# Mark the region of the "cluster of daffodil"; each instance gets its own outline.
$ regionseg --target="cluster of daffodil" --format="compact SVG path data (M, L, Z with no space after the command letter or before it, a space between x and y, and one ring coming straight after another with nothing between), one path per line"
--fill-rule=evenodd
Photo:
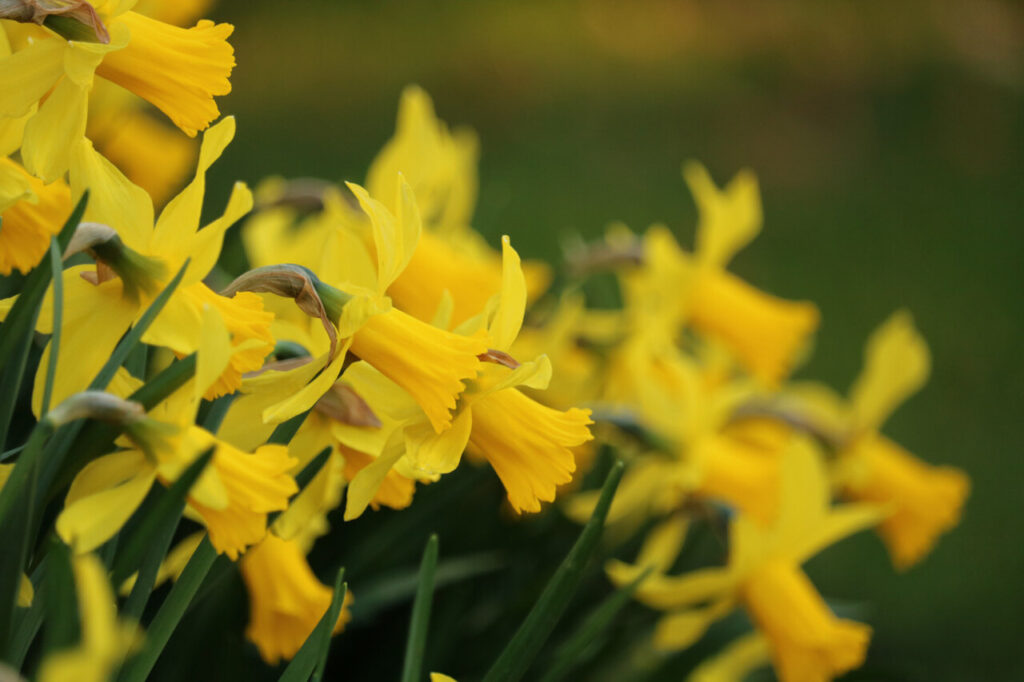
M735 679L770 660L782 680L826 680L862 663L871 630L835 616L801 570L801 561L848 534L876 524L898 568L917 562L958 518L968 485L961 471L927 465L881 434L883 420L928 376L928 350L906 313L896 314L870 338L864 371L845 400L821 386L786 382L819 322L815 306L772 298L726 271L726 262L761 229L757 181L743 172L721 191L699 165L684 170L701 212L696 249L686 253L663 226L638 235L614 226L602 242L569 255L577 283L594 269L617 272L623 301L616 309L591 309L575 284L555 295L547 265L521 261L507 236L495 250L470 225L476 197L476 138L439 121L425 92L412 87L402 96L396 133L375 158L363 185L267 179L254 191L237 182L220 216L202 224L207 173L235 136L235 120L220 117L215 98L230 91L232 26L199 19L207 3L164 0L0 0L0 266L7 297L0 304L4 462L0 464L0 542L12 550L0 576L0 657L19 669L39 631L45 602L67 587L78 599L77 639L47 638L37 672L40 680L145 679L166 641L137 624L153 587L190 573L220 554L238 564L250 597L248 636L269 664L296 657L329 612L327 631L340 632L350 616L306 562L315 541L330 533L328 514L342 506L345 523L379 507L412 508L417 485L437 482L468 458L494 468L515 513L537 512L557 498L570 517L603 519L623 537L648 532L637 561L608 563L609 579L665 614L656 629L655 647L680 650L738 605L747 610L756 630L694 673L704 679ZM676 573L693 510L706 502L729 518L729 555L725 566ZM574 484L595 454L593 422L629 465L614 503ZM217 265L226 232L237 223L250 269L231 281ZM15 404L29 357L38 358L23 417ZM196 532L177 531L182 515Z

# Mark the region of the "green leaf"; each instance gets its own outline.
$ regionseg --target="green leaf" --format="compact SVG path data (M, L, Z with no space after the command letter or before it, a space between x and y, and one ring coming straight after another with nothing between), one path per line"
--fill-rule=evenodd
M52 334L50 342L50 351L44 385L44 391L41 406L41 414L46 414L50 407L60 345L63 309L63 287L62 274L63 270L61 256L55 241L51 239L49 253L53 279L53 307Z
M565 678L568 674L591 658L594 653L593 644L600 640L619 612L630 600L637 587L653 570L649 567L631 583L615 591L587 616L580 627L558 648L553 661L542 678L540 682L557 682Z
M424 654L425 652L434 587L435 574L439 548L438 536L434 533L428 540L420 566L419 582L412 610L401 681L406 682L420 682Z
M211 402L204 402L197 416L196 422L209 432L216 434L223 420L226 416L235 397L235 394L227 394L219 397Z
M146 638L141 651L126 664L118 678L122 682L144 682L149 676L155 664L193 598L216 561L229 562L225 556L219 556L206 535L190 559L178 580L174 583L169 593L147 629Z
M271 444L281 444L285 445L289 443L310 413L309 410L279 424L272 433L267 442Z
M161 564L168 551L186 503L187 495L213 457L215 448L211 447L190 464L176 481L159 495L155 504L142 510L142 520L122 543L113 565L112 581L115 586L119 585L138 569L138 574L122 613L133 620L139 620L152 590Z
M152 409L186 383L194 376L197 360L197 354L193 353L174 362L129 396L128 399L139 403L148 411Z
M47 560L45 554L31 576L35 589L35 593L32 604L26 609L20 609L17 614L13 636L7 654L7 660L15 670L20 670L31 645L38 633L45 617L45 606L47 602L45 581Z
M315 674L318 681L322 676L332 634L342 608L347 590L347 584L343 583L344 567L337 572L332 600L329 607L299 650L280 676L279 682L306 682Z
M538 600L520 627L484 678L484 682L510 682L521 679L556 625L580 583L585 567L596 549L602 532L605 519L624 469L623 462L617 461L611 469L604 483L599 500L591 517L582 531L577 541L546 587Z
M80 637L80 630L78 620L78 608L70 550L57 536L52 536L47 548L48 564L45 579L45 610L44 653L51 653L74 645Z
M47 422L37 424L31 433L27 444L4 486L0 490L0 545L3 549L3 559L0 563L0 652L5 660L9 659L12 643L11 639L13 620L22 571L27 563L35 535L33 529L38 525L38 510L40 506L37 502L41 488L38 481L40 471L39 458L46 440L52 431Z
M385 576L369 583L361 583L358 600L354 601L352 607L352 623L367 622L380 611L411 599L419 586L419 570L407 570ZM474 577L497 570L506 564L498 552L484 552L440 561L435 572L435 591L450 584L455 584Z

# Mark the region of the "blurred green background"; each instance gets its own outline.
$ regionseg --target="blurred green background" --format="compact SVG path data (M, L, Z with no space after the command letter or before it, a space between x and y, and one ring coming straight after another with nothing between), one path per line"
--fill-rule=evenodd
M897 306L912 310L934 353L933 380L888 422L886 433L929 462L956 464L971 473L974 487L962 523L921 566L895 575L877 538L865 533L812 560L808 570L826 595L852 603L876 629L867 667L850 678L905 680L1024 679L1021 639L1024 628L1024 515L1020 510L1024 465L1020 433L1024 364L1020 362L1024 189L1024 15L1019 4L994 0L885 2L577 0L562 2L370 2L233 0L217 4L213 17L234 23L238 66L221 109L239 117L238 137L216 169L212 194L220 199L235 178L254 183L267 174L362 180L372 156L392 132L401 87L416 82L431 92L441 118L477 129L482 142L480 199L474 225L494 243L506 232L524 255L558 260L564 235L597 236L612 219L639 229L664 220L690 245L696 212L679 174L686 158L703 160L721 184L744 165L755 169L761 181L766 219L764 234L734 261L733 270L776 295L816 300L824 315L815 355L803 372L845 390L859 368L864 337ZM519 524L499 514L493 474L469 471L419 493L411 515L377 512L321 542L312 556L319 569L345 560L357 602L368 581L415 567L428 531L440 531L442 556L503 550L501 569L438 591L429 665L469 680L504 643L491 639L510 633L577 531L556 513ZM337 641L330 673L340 679L397 679L408 603L380 607L371 630L358 621ZM610 661L636 655L624 649L653 619L638 605L579 679L609 678ZM692 661L684 654L652 666L649 679L679 679ZM208 656L178 663L206 675L230 655L215 645ZM238 640L246 617L239 584L233 585L235 609L207 615L234 620ZM580 598L585 609L610 590L596 570ZM194 617L194 634L175 638L180 651L207 632ZM514 604L518 611L491 613L498 603Z

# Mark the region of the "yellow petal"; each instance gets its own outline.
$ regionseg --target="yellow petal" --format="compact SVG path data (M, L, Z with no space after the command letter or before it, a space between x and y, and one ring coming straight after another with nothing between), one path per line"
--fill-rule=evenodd
M201 255L192 253L192 246L200 223L202 206L206 188L206 175L212 164L218 160L235 135L236 126L234 117L227 117L204 133L198 164L194 178L184 190L171 200L161 213L154 228L152 238L152 251L163 254L173 254L170 260L181 263L187 255ZM236 209L238 200L232 196ZM214 261L219 254L219 250L213 255ZM204 271L199 277L206 276ZM202 254L205 259L208 254Z
M209 386L216 382L230 361L232 352L230 335L222 316L211 306L203 306L201 314L201 339L198 351L196 371L194 380L195 394L195 404L199 403Z
M109 358L121 337L130 326L137 312L138 306L121 295L121 280L116 278L95 286L81 278L79 274L90 268L84 265L64 270L64 306L60 349L58 353L57 370L53 388L52 405L56 405L72 394L87 388L103 365ZM48 344L40 361L33 391L33 409L37 415L41 406L43 389L52 345Z
M636 563L642 567L653 566L655 571L663 573L668 571L679 555L686 537L689 526L689 520L681 514L675 514L653 528L643 543Z
M227 205L223 214L196 234L190 245L190 255L191 261L182 282L186 284L203 279L211 271L220 255L226 230L252 209L253 199L251 191L245 183L237 182L234 186Z
M768 640L760 633L755 631L736 639L712 657L701 663L687 678L687 682L743 682L753 670L771 664L771 652Z
M382 453L371 463L359 471L349 484L344 517L345 522L359 517L364 511L376 494L385 478L397 461L404 453L404 441L400 431L396 431Z
M263 423L279 423L291 418L313 407L318 400L327 392L337 379L347 355L348 344L338 354L320 373L307 384L297 391L265 409L262 414ZM329 359L326 355L310 364L315 367L323 365Z
M357 199L361 207L369 218L372 227L377 258L377 293L382 294L401 273L413 255L420 237L421 226L419 214L412 191L404 179L400 179L397 185L396 215L392 215L390 211L379 201L371 197L365 189L353 183L346 183Z
M417 471L427 475L450 473L458 466L469 439L472 426L472 410L465 410L454 419L450 429L438 434L427 423L418 429L406 430L406 447L412 467Z
M518 335L523 321L527 301L526 284L518 254L512 247L508 235L502 237L502 285L499 304L488 330L493 348L507 352Z
M865 351L864 366L850 392L850 399L858 427L864 429L878 428L899 404L923 386L930 372L930 354L924 339L915 328L911 315L906 311L898 311L870 335Z
M155 479L155 471L138 451L129 451L104 457L94 461L78 475L73 483L63 510L57 519L56 529L61 538L78 553L88 552L103 544L119 531L146 497Z
M751 241L760 232L762 221L761 205L756 177L749 171L740 171L723 191L717 188L706 169L698 163L690 162L684 165L683 173L698 206L699 218L696 241L696 254L700 262L721 267L725 265L735 253Z
M732 607L732 600L722 600L704 608L670 613L660 619L657 624L654 636L654 645L656 649L667 651L674 651L686 648L698 640L706 631L709 626L728 612Z
M66 42L60 39L54 38L35 42L21 50L0 60L0 117L20 117L25 115L50 89L63 74L64 68L64 54Z
M149 252L154 214L152 200L144 190L130 182L118 168L96 151L89 140L83 139L74 146L71 158L70 178L73 197L80 197L86 189L90 195L84 219L108 225L114 229L128 247L140 252Z
M34 117L26 125L21 152L23 163L28 171L47 182L52 182L61 177L70 165L71 150L85 136L88 98L88 88L77 84L69 78L64 78L57 85Z

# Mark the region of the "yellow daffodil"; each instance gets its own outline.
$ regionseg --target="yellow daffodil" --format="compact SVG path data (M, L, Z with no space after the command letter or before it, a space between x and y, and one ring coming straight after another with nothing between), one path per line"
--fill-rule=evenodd
M104 565L94 554L84 554L74 558L72 565L81 626L81 643L74 648L58 651L44 659L38 677L41 682L106 682L129 653L141 644L142 638L137 625L120 620L117 616L117 604L109 583Z
M271 665L293 657L328 610L332 597L332 590L317 580L306 560L305 554L297 542L283 540L270 532L260 543L248 551L240 563L243 578L248 589L250 600L250 621L245 635L257 645L262 658ZM341 632L350 618L348 607L352 600L352 593L347 591L343 607L333 630L334 635Z
M498 359L498 363L487 363L474 385L463 397L450 434L413 436L411 457L415 468L428 473L441 474L452 471L458 464L464 448L490 463L505 487L510 505L518 512L538 512L542 501L553 501L558 485L569 482L576 467L572 448L590 440L590 411L576 408L560 411L543 405L518 390L519 385L543 390L551 376L551 365L546 355L520 365L507 354L521 329L527 298L525 282L519 259L508 238L503 237L503 279L501 294L493 299L484 313L463 325L463 332L476 334L485 329L489 355Z
M90 201L84 218L105 241L92 249L98 261L95 273L87 266L77 266L64 270L64 314L53 396L55 403L87 386L124 334L187 259L191 259L180 285L143 337L145 343L166 347L180 355L190 354L200 346L202 311L208 307L216 311L231 333L233 353L219 380L208 387L212 398L238 389L242 374L259 368L274 345L269 329L272 316L263 311L259 296L242 292L231 298L218 295L201 281L217 260L225 230L251 207L251 194L244 184L236 183L224 214L200 231L200 214L205 188L205 173L234 136L234 120L229 117L206 132L196 178L164 209L154 224L152 201L145 192L128 181L111 163L96 153L86 140L78 145L74 158L76 182L71 189L76 196L89 187ZM52 333L52 299L48 294L36 329L42 333ZM49 351L47 347L37 375L33 406L38 411Z
M390 211L398 208L387 200L397 196L396 179L400 173L409 182L420 210L424 226L419 245L404 269L388 288L388 294L399 308L423 321L433 321L442 301L450 301L449 326L457 326L478 313L501 288L501 257L469 225L476 200L478 143L473 132L462 128L452 132L436 115L429 95L419 87L409 86L401 96L395 135L384 146L372 164L367 177L367 188L371 195L383 199ZM530 300L542 293L550 281L549 267L542 263L528 262L523 266Z
M94 3L97 22L92 28L95 42L67 39L40 27L31 42L13 54L0 59L0 117L17 118L25 116L38 104L38 111L28 120L21 149L26 169L49 183L70 167L72 151L85 134L89 96L95 75L124 87L159 108L183 131L193 136L220 115L213 97L230 93L229 77L234 65L233 49L227 41L234 27L205 20L186 30L129 10L133 3L110 0Z
M873 333L866 346L864 366L850 392L848 405L821 397L815 401L819 412L840 414L830 421L845 425L845 435L839 449L837 474L843 493L852 499L878 503L887 507L891 512L880 524L878 529L897 568L908 569L930 551L940 535L957 524L971 484L964 471L948 466L933 466L919 459L880 433L881 426L895 409L926 382L930 369L930 358L927 346L908 313L898 311Z
M285 509L298 487L288 473L297 464L284 445L264 445L251 454L218 439L193 423L200 399L210 383L216 381L229 361L231 347L227 328L210 307L203 310L202 327L203 342L198 355L196 377L150 413L132 439L135 447L98 458L86 466L74 479L56 524L58 534L79 553L89 551L116 534L141 503L156 480L169 485L204 451L214 448L212 461L192 488L188 498L190 512L207 527L212 545L233 559L265 536L267 513ZM130 391L131 381L124 387Z
M346 350L373 366L404 389L424 410L435 433L449 429L458 395L465 389L464 380L474 378L481 363L478 357L488 350L482 338L461 336L427 324L393 307L385 291L410 260L419 240L421 226L415 200L407 183L400 183L395 204L400 208L395 214L357 185L347 185L358 201L372 234L373 251L359 245L360 239L342 217L310 243L315 249L300 255L296 263L310 269L343 298L334 319L342 353L318 331L309 341L321 347L305 346L315 359L291 373L311 378L308 384L263 412L264 422L281 421L312 407L338 378ZM279 232L279 221L258 221L247 225L247 243L262 241L264 245ZM262 382L290 381L285 372L265 371Z
M628 307L637 306L658 310L657 319L675 334L677 325L685 321L700 333L725 344L748 371L767 385L775 385L789 373L818 323L819 312L812 303L787 301L765 294L724 269L732 256L759 233L762 219L756 179L748 172L739 173L724 190L718 189L703 166L691 162L684 168L684 175L695 197L699 213L695 252L691 255L681 250L667 228L655 225L642 238L639 255L643 263L638 274L626 273L622 280ZM631 243L620 243L626 238L614 231L610 236L612 250L631 249Z
M17 163L7 158L0 158L0 245L0 274L8 275L15 269L27 274L42 258L48 249L51 237L60 230L71 211L71 192L61 179L48 185L29 174Z
M866 625L835 617L799 566L805 560L841 538L878 521L879 510L867 504L830 508L830 488L821 458L811 442L794 437L784 458L780 508L775 523L768 528L740 514L730 524L730 556L727 566L701 569L678 577L666 575L682 547L687 525L672 517L649 536L635 565L614 561L607 566L609 576L616 585L628 584L649 567L655 570L637 589L636 598L653 607L668 611L656 627L655 646L671 650L684 648L700 637L711 623L741 604L769 643L776 672L782 681L827 680L862 664L871 631Z
M692 282L693 289L688 304L689 319L695 328L718 339L729 346L745 366L757 377L772 385L788 374L799 351L806 345L808 337L817 327L819 314L815 306L807 302L795 303L776 298L758 290L725 270L725 266L734 254L753 239L761 229L762 217L756 179L749 171L738 174L723 191L716 187L705 169L697 163L689 163L683 171L697 203L700 215L695 252L695 271Z
M657 438L664 452L640 454L643 465L630 467L623 478L623 488L632 491L628 497L620 494L612 506L610 519L627 518L635 522L667 511L664 504L671 499L680 505L690 495L724 502L763 523L772 523L778 505L779 445L770 446L737 437L727 429L738 407L758 394L750 380L708 378L709 369L680 350L671 340L669 329L653 325L639 325L639 332L627 337L612 358L606 395L613 405L629 410L638 419L638 426ZM596 503L598 491L589 491L576 496L569 511L574 518L586 519Z

